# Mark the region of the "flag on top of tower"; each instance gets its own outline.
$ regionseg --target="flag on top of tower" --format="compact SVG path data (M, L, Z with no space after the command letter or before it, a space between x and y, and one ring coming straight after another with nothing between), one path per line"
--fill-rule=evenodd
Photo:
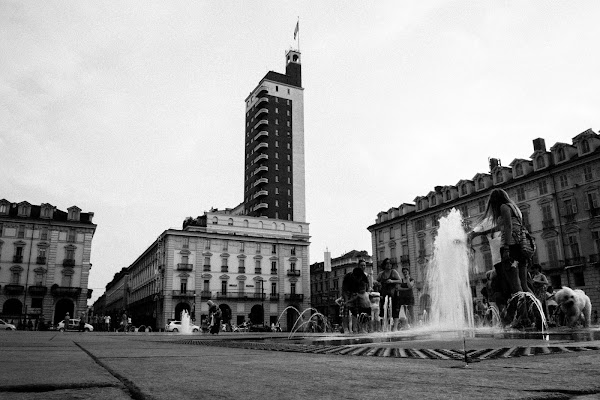
M294 31L294 38L295 40L299 31L299 22L298 20Z

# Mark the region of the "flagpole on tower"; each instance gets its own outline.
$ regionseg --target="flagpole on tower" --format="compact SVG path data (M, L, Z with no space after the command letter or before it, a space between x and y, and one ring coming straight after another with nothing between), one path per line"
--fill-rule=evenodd
M296 26L294 32L294 39L297 39L297 50L300 51L300 46L299 29L299 15L298 18Z

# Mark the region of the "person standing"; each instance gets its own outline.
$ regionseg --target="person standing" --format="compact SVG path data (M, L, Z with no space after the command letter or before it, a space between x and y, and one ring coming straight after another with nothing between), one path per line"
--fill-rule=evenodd
M110 315L106 315L104 319L105 331L110 332L110 329L111 319Z
M222 313L218 305L211 300L208 300L207 303L209 307L209 318L211 319L211 323L209 327L210 334L218 334L220 330L221 321Z
M399 298L396 292L396 286L402 282L400 276L396 270L392 268L392 264L389 258L385 258L380 265L384 269L378 274L377 281L381 284L380 297L380 317L385 318L385 301L387 297L392 306L393 330L397 330L399 321L399 315L400 311ZM389 321L384 321L384 327L386 323Z
M485 212L480 221L491 221L493 226L491 230L499 230L501 243L500 251L502 268L501 272L511 294L529 291L527 284L527 268L529 260L522 253L518 240L520 238L523 222L522 213L514 202L503 189L495 189L489 194ZM469 233L469 239L478 234L474 231Z
M399 299L399 307L405 306L406 315L409 325L414 323L413 307L414 309L415 300L413 290L415 283L414 279L410 275L410 270L404 266L402 269L402 276L400 279L400 284L397 290L397 295Z
M124 333L127 333L128 318L126 312L124 311L121 317L121 325Z
M365 327L358 327L358 318L361 313L365 313L370 316L370 303L367 292L369 288L369 281L368 277L365 273L366 265L366 261L361 259L353 270L344 276L342 283L342 291L345 307L343 321L343 328L345 332L349 332L349 321L351 317L353 330L359 330Z
M549 284L547 277L542 273L542 269L541 265L536 263L531 266L531 272L532 286L533 292L536 297L542 305L546 318L547 320L549 317L546 301L547 288Z
M70 315L68 311L65 315L64 322L64 331L62 332L66 332L68 328L70 319Z

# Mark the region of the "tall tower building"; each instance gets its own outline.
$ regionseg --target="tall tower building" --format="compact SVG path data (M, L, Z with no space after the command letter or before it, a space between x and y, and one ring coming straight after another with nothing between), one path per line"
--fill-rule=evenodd
M301 63L300 52L296 50L289 50L286 55L286 74L269 71L246 99L244 210L247 215L305 222L305 182L303 89L301 83Z

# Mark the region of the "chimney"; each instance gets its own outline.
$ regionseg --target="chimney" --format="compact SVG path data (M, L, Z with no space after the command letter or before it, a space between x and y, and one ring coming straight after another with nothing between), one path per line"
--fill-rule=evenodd
M490 172L494 170L497 166L501 165L500 163L500 159L494 158L489 158L489 160Z
M546 152L545 140L542 138L536 138L538 139L534 139L533 142L534 151L539 151Z

